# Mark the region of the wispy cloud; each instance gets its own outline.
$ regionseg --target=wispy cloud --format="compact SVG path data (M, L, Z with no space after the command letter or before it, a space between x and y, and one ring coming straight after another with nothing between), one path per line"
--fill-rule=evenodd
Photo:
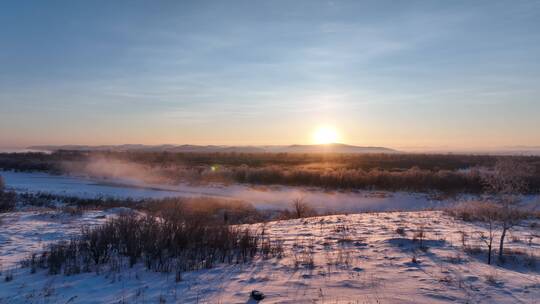
M220 140L240 141L256 137L254 129L271 136L305 137L306 125L327 119L348 127L348 133L367 138L364 125L368 123L381 144L403 137L398 132L417 132L416 140L439 140L451 131L478 123L495 130L504 123L496 121L504 111L507 118L518 123L512 126L514 134L529 134L529 138L540 143L539 135L529 130L540 110L535 103L540 95L537 85L540 80L540 35L540 6L538 1L523 1L510 4L501 2L449 2L321 1L217 2L213 4L179 1L160 5L139 3L126 7L119 4L77 3L55 8L36 3L32 10L18 4L10 4L0 11L0 19L11 22L0 35L4 45L0 52L0 62L3 72L0 76L0 127L39 133L52 121L77 124L81 131L96 132L96 125L118 127L118 138L124 137L131 124L134 130L161 133L169 129L210 140L219 131L234 127L234 131L218 135ZM60 140L71 129L67 126L48 133ZM204 126L198 136L186 131L190 125ZM436 116L443 112L452 113L460 123L452 123L450 118ZM33 112L32 122L11 118ZM0 140L8 142L19 135L4 135ZM288 134L282 135L283 126L289 126ZM400 123L399 130L388 127ZM493 136L487 131L477 136ZM424 127L434 131L422 133Z

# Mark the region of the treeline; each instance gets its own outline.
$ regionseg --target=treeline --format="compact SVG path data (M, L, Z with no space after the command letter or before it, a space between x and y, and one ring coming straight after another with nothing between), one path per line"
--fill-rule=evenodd
M318 166L368 170L375 169L389 170L398 169L406 169L414 167L432 170L455 170L477 166L491 166L499 159L495 156L423 154L347 154L331 153L327 154L317 153L305 154L283 153L257 153L253 154L235 153L213 153L209 154L199 153L182 153L178 154L168 153L126 153L119 158L125 158L134 162L150 164L207 165L239 166L244 165L251 167L284 166L288 167L301 166ZM118 154L113 153L107 156L118 157ZM535 160L540 165L540 156Z
M75 160L78 161L84 161L85 157L81 154L75 154L71 155L66 153L57 153L49 154L33 152L29 153L0 153L0 170L20 171L25 172L37 171L53 173L62 173L62 162Z
M478 193L483 191L485 185L481 177L482 171L494 167L497 162L504 159L529 164L535 171L528 179L526 193L536 193L540 191L540 157L528 156L458 155L445 154L336 154L240 153L181 153L159 152L96 152L60 151L52 154L31 153L21 154L0 154L0 169L23 171L46 171L52 173L64 173L69 167L73 171L85 174L84 167L97 159L114 162L118 161L144 166L144 174L175 183L182 182L233 182L253 184L267 184L322 187L329 189L362 189L427 192L432 191Z
M298 186L312 186L330 189L355 189L403 191L427 192L432 191L480 193L484 187L482 180L478 171L462 172L443 170L436 171L419 169L417 167L401 171L392 171L377 169L367 171L360 169L347 169L325 170L326 171L297 169L289 170L275 167L263 168L243 168L232 169L225 174L230 175L236 182L256 184L276 184Z
M331 153L327 154L317 153L308 154L292 153L182 153L160 152L107 152L95 151L91 152L77 151L59 151L51 154L39 153L0 153L0 169L6 170L29 171L52 171L61 170L63 162L77 162L86 161L96 158L107 158L128 161L146 165L167 167L168 166L194 166L217 165L232 167L244 165L250 167L284 166L289 167L318 165L327 167L338 168L370 170L374 169L389 170L401 170L416 167L427 170L456 170L474 167L492 167L500 158L515 158L535 165L540 167L540 156L504 156L482 155L434 154L343 154Z

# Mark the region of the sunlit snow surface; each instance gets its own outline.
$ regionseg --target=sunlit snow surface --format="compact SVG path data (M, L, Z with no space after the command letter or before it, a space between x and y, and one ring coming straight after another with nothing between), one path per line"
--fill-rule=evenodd
M29 268L18 268L18 262L33 252L39 252L49 243L68 239L80 233L81 227L97 225L109 218L130 209L124 208L85 212L81 215L69 215L60 210L37 209L1 214L0 253L0 303L159 303L256 303L248 299L252 289L260 290L268 296L262 303L536 303L540 296L540 271L524 266L522 262L510 262L503 267L485 265L484 256L468 256L461 246L460 230L472 236L468 244L484 246L478 237L485 227L452 219L436 211L374 213L368 214L338 215L267 223L265 230L267 235L284 240L284 257L265 260L259 257L251 265L218 265L213 269L183 273L181 282L175 282L174 275L148 271L141 265L119 271L102 270L98 273L85 273L69 276L47 274L45 269L31 275ZM42 173L0 172L9 188L19 191L46 192L72 196L91 197L110 196L114 197L147 198L209 196L245 200L260 208L282 208L290 206L291 199L302 197L319 210L356 211L412 210L442 206L454 202L432 200L425 194L364 191L358 192L327 192L317 189L290 187L251 187L243 185L148 185L126 180L102 181L79 177L55 176ZM540 254L539 227L527 223L510 231L506 248L522 250L525 254ZM418 245L411 240L419 227L425 227L427 251L415 249ZM313 267L295 263L307 250L313 257ZM5 282L4 277L7 272L13 273L13 281ZM261 231L261 223L245 227ZM396 234L397 227L405 228L405 235Z
M540 271L510 261L503 266L487 265L484 256L470 256L463 252L459 231L464 231L472 237L485 230L484 227L451 219L440 212L393 212L331 216L266 223L266 235L284 240L284 258L256 259L253 264L219 265L214 269L184 272L180 282L175 282L175 275L146 271L141 263L132 268L127 265L120 271L103 266L98 275L94 272L71 275L48 275L45 269L32 274L29 268L14 269L12 282L0 281L0 303L256 303L249 300L249 293L256 288L268 296L260 303L498 303L537 303L540 296ZM22 242L29 236L46 232L42 238L62 238L63 231L55 231L54 227L63 229L58 223L61 218L29 213L18 215L18 219L8 220L4 228L12 231L13 241ZM528 224L512 230L507 247L537 254L540 249L538 236L529 245L527 238L533 231ZM414 232L424 226L426 251L418 250L418 243L412 241ZM303 252L309 252L313 257L313 265L297 264L295 260L304 261ZM469 245L483 245L476 237L466 241ZM95 214L83 215L82 220L95 219ZM398 226L404 229L404 236L395 232ZM261 231L261 223L248 227Z
M0 266L4 267L12 267L23 259L27 258L32 253L38 253L50 243L62 240L68 240L73 236L80 235L82 227L90 227L103 223L109 218L117 215L122 212L128 212L132 209L122 208L114 208L103 211L90 211L86 212L81 216L71 216L64 212L42 209L44 210L23 211L0 214Z

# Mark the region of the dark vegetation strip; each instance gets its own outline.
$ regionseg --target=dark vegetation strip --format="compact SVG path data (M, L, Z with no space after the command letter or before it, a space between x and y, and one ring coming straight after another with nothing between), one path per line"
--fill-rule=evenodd
M313 186L331 189L357 189L424 192L439 191L447 193L480 193L484 188L480 168L491 168L502 159L510 159L531 165L535 171L528 179L526 193L536 193L540 192L540 157L526 156L453 155L433 154L306 154L268 153L251 154L239 153L180 153L158 152L96 152L60 151L49 155L38 153L12 154L0 154L0 169L22 171L45 171L51 173L66 173L68 169L77 172L84 172L86 165L96 159L127 162L142 166L152 175L161 177L170 182L186 181L191 182L234 182L252 184L268 184L302 186Z
M100 271L105 265L110 270L120 270L126 267L132 267L141 261L147 269L160 272L175 272L179 276L181 272L193 270L212 268L215 264L224 263L232 264L249 262L258 254L266 258L282 255L282 244L271 239L267 236L248 229L217 223L208 218L196 216L185 209L181 203L161 217L149 215L126 214L110 220L101 226L83 229L81 236L74 238L69 241L53 244L46 251L39 255L34 254L22 264L31 268L34 273L37 268L46 268L51 275L63 273L67 275L83 272Z
M358 169L369 170L373 169L392 170L402 170L416 167L427 170L454 170L465 169L477 166L491 167L501 158L510 157L536 164L540 167L540 156L504 156L482 155L436 154L331 154L311 153L307 154L295 153L182 153L160 152L137 152L59 151L51 154L37 153L0 153L0 169L22 171L48 171L61 170L63 162L73 162L88 161L95 157L100 157L130 161L141 164L156 166L163 166L180 165L184 166L211 165L261 167L276 165L291 166L297 166L315 164L325 164L331 166L344 167L348 169Z
M169 210L175 210L180 205L191 214L199 218L204 218L215 223L226 224L247 224L258 223L273 220L280 220L322 215L318 213L306 202L300 199L293 200L287 209L257 209L250 203L238 200L233 200L205 197L184 198L178 197L155 199L139 199L104 197L92 198L85 198L47 193L24 193L4 192L0 191L0 212L9 212L15 210L17 203L21 206L49 208L53 210L59 209L72 215L81 215L84 211L109 209L114 208L128 208L158 217L166 217Z

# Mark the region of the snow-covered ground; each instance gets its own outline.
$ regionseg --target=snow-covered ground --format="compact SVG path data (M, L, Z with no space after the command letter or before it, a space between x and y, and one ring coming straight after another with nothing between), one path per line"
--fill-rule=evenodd
M38 209L31 211L23 211L8 213L0 213L0 267L4 269L8 269L15 266L18 262L27 257L33 252L37 252L43 249L47 244L61 240L68 240L72 236L80 234L82 227L88 227L97 225L105 222L107 218L115 216L121 212L125 212L131 209L121 208L115 208L103 211L89 211L80 216L76 215L71 215L58 210Z
M90 273L68 276L58 275L50 276L43 270L31 275L30 269L13 269L13 280L9 282L0 281L0 303L251 303L249 293L255 289L265 292L266 298L260 303L537 303L540 296L540 270L526 267L521 262L508 262L505 266L487 265L481 256L471 257L462 251L460 230L470 235L469 244L479 244L477 233L485 230L480 226L455 220L435 211L419 212L395 212L329 216L267 223L265 228L266 234L284 241L284 257L265 260L259 257L254 263L242 265L222 265L210 270L183 273L181 282L175 282L175 275L149 272L139 266L119 272L103 270L100 274ZM31 243L35 240L63 238L69 233L69 222L57 221L30 212L8 215L1 227L3 232L13 230L9 235L13 242L20 244ZM540 241L537 229L525 225L514 230L508 238L508 247L536 255L540 254ZM412 241L413 233L422 227L427 232L423 244L429 248L425 251L418 249L419 243ZM91 221L96 220L96 214L90 212L81 218ZM396 233L396 228L404 228L404 235ZM262 224L248 226L254 229L262 229Z

